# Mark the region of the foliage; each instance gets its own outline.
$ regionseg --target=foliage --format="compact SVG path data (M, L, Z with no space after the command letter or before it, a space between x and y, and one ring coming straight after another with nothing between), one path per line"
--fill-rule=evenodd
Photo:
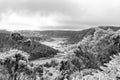
M104 64L104 66L101 66L102 71L96 70L97 71L92 71L92 74L88 73L90 74L85 75L84 70L83 70L80 72L76 71L78 72L73 72L75 73L71 74L70 78L71 76L72 80L79 80L77 79L81 80L85 79L86 80L119 80L120 78L120 53L117 55L113 55L115 56L111 57L112 60L108 63ZM87 70L87 74L88 72L90 70Z
M20 34L14 33L13 34L15 35L11 35L11 38L7 33L5 37L0 37L4 39L0 39L1 49L5 48L9 48L10 49L1 51L0 56L0 80L119 80L120 78L120 54L118 54L120 51L120 31L114 32L114 31L110 29L106 30L100 29L96 29L96 31L92 32L89 33L93 34L86 37L84 34L80 34L83 36L81 37L85 36L83 40L79 42L79 43L69 47L68 51L65 52L68 54L63 57L62 58L60 57L63 61L57 61L58 59L56 60L57 57L52 59L51 62L47 62L46 64L39 65L42 63L29 62L29 60L38 59L36 58L44 57L48 57L52 56L56 54L56 50L55 52L54 49L47 47L32 39L31 38L29 39L25 37L22 39ZM78 37L79 36L71 35L74 36L73 39ZM88 30L83 31L86 32L90 30ZM61 37L63 33L60 33ZM30 59L29 57L30 54Z
M101 67L104 72L110 77L108 78L115 79L120 78L120 52L118 55L114 55L112 58L111 56L112 60L108 63L106 63L104 67L102 65Z
M23 71L24 67L26 66L28 61L28 57L29 57L27 53L21 51L15 50L10 50L10 51L3 53L0 55L0 63L3 67L4 65L4 67L7 71L10 76L9 79L12 80L16 80L17 75L22 71Z
M50 63L46 62L44 65L44 67L51 68L49 67L54 67L54 68L59 65L59 62L55 60L51 60L51 62Z
M93 72L92 70L92 74L84 75L80 73L84 71L83 70L80 72L73 72L75 73L71 74L71 78L74 78L71 80L84 80L82 79L87 80L119 80L120 78L120 54L118 54L120 49L120 44L119 40L120 42L120 36L119 38L120 34L119 33L120 31L114 32L111 30L110 29L106 31L107 30L104 30L100 29L96 31L92 37L92 35L85 38L80 42L78 48L75 52L76 57L77 57L83 60L84 61L86 61L87 60L85 56L89 56L88 61L90 61L90 63L96 62L100 64L97 64L98 68L97 72ZM92 65L96 66L94 65L96 64L89 65L91 64L87 64L86 66L90 66L90 67L95 69ZM89 57L92 55L93 55L93 57ZM83 62L86 63L88 62ZM92 59L94 60L91 60ZM88 70L87 71L88 73Z
M20 34L18 33L12 33L11 36L12 40L16 41L20 41L23 40L24 37Z
M14 49L7 52L3 53L2 52L0 56L0 60L1 68L3 65L3 69L5 68L7 70L6 73L9 74L9 80L17 80L18 78L20 79L18 80L23 80L21 79L20 78L23 77L21 78L25 77L24 78L28 77L33 80L36 80L37 76L40 77L43 75L43 67L41 65L37 64L29 63L28 59L29 55L26 53L25 52ZM28 80L30 79L25 79Z
M101 65L105 64L103 63L107 63L111 60L110 57L111 56L114 54L117 54L119 51L119 42L116 41L119 41L119 34L116 34L118 33L111 30L112 29L104 30L100 29L96 29L96 32L94 34L84 38L81 42L79 42L78 48L74 52L77 58L78 56L85 64L86 68L95 68L99 69Z
M30 55L29 59L33 60L36 59L43 57L53 57L58 51L52 48L42 44L30 38L24 36L18 33L0 33L0 52L5 52L10 50L11 49L16 49L21 50L28 53Z

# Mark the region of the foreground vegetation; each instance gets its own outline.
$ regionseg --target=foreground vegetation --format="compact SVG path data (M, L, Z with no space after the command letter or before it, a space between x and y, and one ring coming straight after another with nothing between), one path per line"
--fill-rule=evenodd
M93 34L86 37L81 41L80 42L69 47L68 51L66 51L68 54L64 56L63 55L62 61L57 60L59 59L52 60L49 62L43 64L37 63L36 63L30 59L31 55L30 53L22 49L17 49L12 47L11 49L7 50L6 49L0 52L0 80L119 80L120 78L120 30L116 31L111 30L113 29L108 29L104 30L99 28L97 28ZM16 42L21 42L21 40L23 41L25 40L21 37L15 36L16 34L10 36ZM28 46L32 45L31 40L28 40L24 43L27 44ZM48 52L46 52L50 54L49 55L53 53ZM39 57L42 57L42 55L39 55ZM36 58L38 56L37 54ZM41 48L43 47L38 47Z

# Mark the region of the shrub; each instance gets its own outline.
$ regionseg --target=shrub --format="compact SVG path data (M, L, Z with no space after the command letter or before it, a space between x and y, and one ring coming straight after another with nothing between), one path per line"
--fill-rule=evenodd
M21 71L23 71L25 67L27 64L29 55L26 53L18 50L12 49L14 50L11 50L7 52L1 54L0 57L0 63L3 67L4 65L4 67L7 71L10 76L9 77L10 80L16 80L17 79L17 75L19 75Z

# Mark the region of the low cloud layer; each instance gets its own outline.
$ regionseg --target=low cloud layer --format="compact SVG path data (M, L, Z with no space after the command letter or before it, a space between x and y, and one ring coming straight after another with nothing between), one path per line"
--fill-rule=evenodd
M28 12L22 12L24 11L20 12L15 12L9 11L9 12L1 14L1 18L0 25L1 23L1 28L6 29L6 28L10 30L16 30L16 29L20 30L25 29L33 30L37 30L41 29L39 30L46 29L48 27L49 29L49 26L54 27L58 26L62 26L59 22L59 21L64 19L62 19L63 17L63 16L59 14L55 13L46 15L44 15L44 13L37 12L33 14L31 14ZM60 16L62 17L57 17ZM8 27L9 26L11 27Z
M28 30L42 30L61 29L72 29L70 30L77 29L82 29L90 27L93 27L101 25L120 25L120 0L0 0L0 29L17 30L27 29Z

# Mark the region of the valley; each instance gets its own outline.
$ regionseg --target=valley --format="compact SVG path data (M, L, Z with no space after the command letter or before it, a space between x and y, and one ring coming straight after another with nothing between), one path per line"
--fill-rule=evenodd
M55 37L51 38L54 40L50 41L40 41L40 43L48 46L58 50L61 52L65 52L64 51L67 46L66 42L67 44L67 38L53 38Z
M3 80L10 80L6 77L10 76L7 74L14 74L19 73L20 76L13 77L17 78L20 77L23 78L19 80L80 80L86 78L88 78L84 80L98 80L99 76L97 75L103 76L104 79L99 79L102 80L116 80L116 79L118 75L119 71L116 71L117 70L119 69L120 47L120 31L120 27L100 27L96 28L91 28L79 31L17 31L13 32L2 30L4 31L0 31L0 53L1 51L0 58L0 79ZM104 74L108 76L111 78L112 79L108 79L108 77L104 76ZM3 75L8 76L3 78L5 79L1 79ZM116 76L109 76L112 74ZM5 70L9 71L9 73L5 71ZM112 73L114 70L116 73ZM107 72L108 69L110 73ZM95 78L93 77L97 77L97 79Z

